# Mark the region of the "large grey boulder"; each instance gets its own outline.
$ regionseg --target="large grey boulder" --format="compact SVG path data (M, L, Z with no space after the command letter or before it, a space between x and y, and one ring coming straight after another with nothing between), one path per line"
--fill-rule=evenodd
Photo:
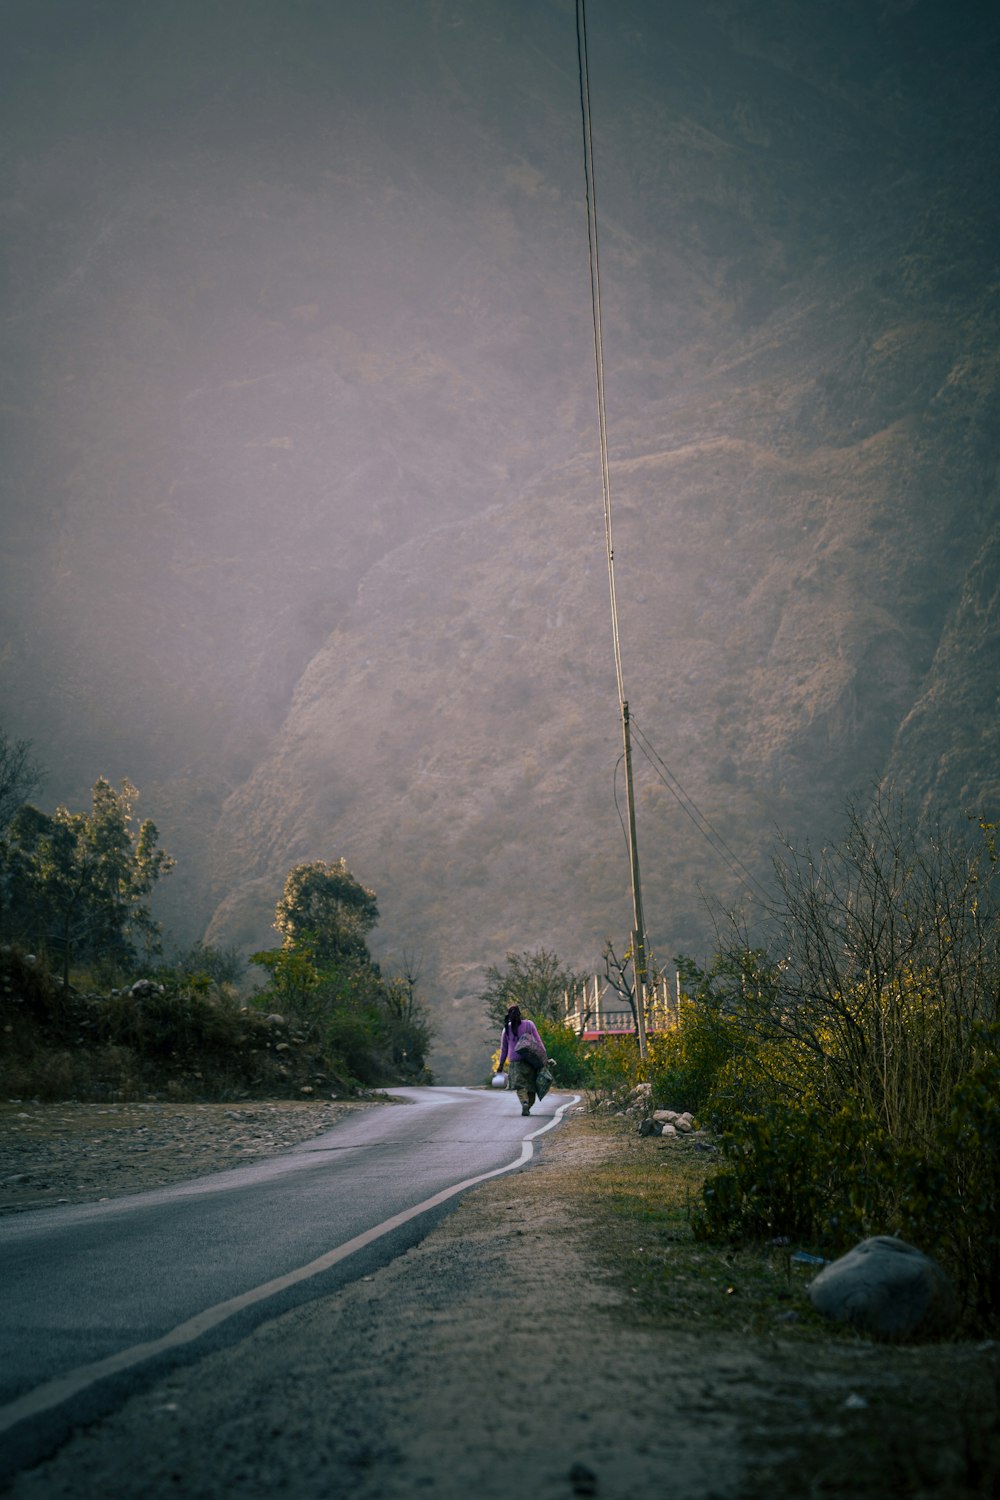
M934 1260L901 1239L879 1235L865 1240L820 1272L808 1289L810 1300L821 1314L880 1338L898 1340L928 1337L948 1333L953 1329L957 1316L957 1300L948 1276Z

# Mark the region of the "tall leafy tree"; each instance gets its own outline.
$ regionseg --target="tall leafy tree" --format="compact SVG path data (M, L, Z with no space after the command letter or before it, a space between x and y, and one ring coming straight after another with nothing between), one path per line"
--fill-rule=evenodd
M302 1035L320 1039L343 1074L368 1083L423 1077L431 1030L416 992L416 976L411 963L403 980L386 980L368 950L366 937L379 918L375 893L362 885L350 872L343 857L334 863L315 861L291 869L276 908L274 925L284 939L280 948L252 954L251 961L268 971L269 984L264 996L290 1017Z
M26 804L15 816L9 828L10 858L17 874L19 892L13 919L21 934L47 949L61 952L66 983L72 960L100 960L120 965L135 958L139 943L148 954L159 950L159 928L152 918L150 900L154 884L175 865L172 857L159 847L157 826L149 819L137 825L134 813L139 791L126 779L117 791L103 776L94 784L90 813L75 813L60 805L51 817Z
M296 866L288 873L282 896L277 904L274 925L283 936L285 948L307 949L320 965L367 955L366 938L379 919L375 893L361 885L348 869L345 858L332 863L317 861Z

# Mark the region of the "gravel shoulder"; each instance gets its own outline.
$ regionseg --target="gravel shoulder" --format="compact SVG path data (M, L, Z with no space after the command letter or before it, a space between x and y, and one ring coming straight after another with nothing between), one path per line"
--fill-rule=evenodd
M143 1191L268 1158L328 1130L351 1111L374 1107L373 1101L290 1101L241 1103L41 1104L11 1100L0 1105L0 1214L35 1209L59 1203L91 1202Z
M242 1342L171 1373L137 1394L112 1416L78 1432L49 1462L15 1477L7 1493L16 1500L114 1493L125 1500L237 1496L249 1500L280 1493L304 1499L399 1500L424 1493L447 1500L497 1500L523 1488L548 1500L587 1495L609 1500L668 1495L674 1500L740 1500L815 1493L816 1468L796 1469L800 1452L812 1466L850 1446L858 1424L878 1419L879 1392L898 1390L916 1364L933 1379L935 1362L954 1360L950 1351L884 1351L852 1339L816 1346L774 1336L736 1337L687 1327L642 1326L621 1276L611 1275L600 1252L601 1223L585 1185L623 1142L581 1113L541 1139L536 1164L471 1190L421 1243L375 1274L264 1324ZM247 1124L185 1107L206 1133ZM870 1493L823 1484L823 1494ZM933 1494L970 1494L956 1486Z

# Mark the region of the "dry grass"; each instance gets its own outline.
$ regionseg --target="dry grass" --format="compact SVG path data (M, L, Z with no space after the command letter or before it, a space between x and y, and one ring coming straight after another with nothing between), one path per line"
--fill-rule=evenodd
M794 1246L736 1249L694 1243L689 1215L714 1158L680 1139L644 1138L622 1131L621 1122L590 1119L588 1128L617 1138L614 1156L595 1168L582 1186L595 1249L615 1279L629 1288L631 1315L641 1322L742 1335L775 1334L800 1339L828 1338L828 1325L814 1313L804 1291L815 1268L792 1261Z
M734 1390L732 1399L748 1401L744 1419L756 1461L744 1497L797 1500L806 1495L836 1495L858 1500L891 1495L961 1500L1000 1492L1000 1347L992 1343L886 1347L830 1325L813 1311L805 1290L816 1268L793 1261L794 1246L734 1250L694 1243L688 1212L711 1163L684 1142L638 1137L616 1120L588 1119L574 1126L615 1144L586 1166L561 1173L560 1190L577 1195L590 1249L611 1282L628 1293L614 1313L629 1325L740 1341L767 1362L768 1380L749 1400Z

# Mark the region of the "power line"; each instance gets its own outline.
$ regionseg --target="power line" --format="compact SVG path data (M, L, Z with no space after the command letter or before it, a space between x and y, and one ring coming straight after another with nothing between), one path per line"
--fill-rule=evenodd
M734 871L742 874L758 893L767 898L768 892L737 855L701 811L674 774L658 754L649 739L633 719L632 725L639 747L656 774L670 792L682 810L713 849Z
M645 942L634 828L634 808L631 785L630 722L629 708L625 697L617 603L612 522L612 502L605 398L603 332L597 204L590 92L589 60L585 0L575 0L580 105L582 121L594 353L598 408L601 475L616 680L624 733L629 805L629 829L623 824L631 860L637 936L641 945ZM766 891L708 821L632 720L642 752L687 816L714 851L766 896ZM615 803L621 820L617 797L617 774L621 758L615 768Z
M592 314L597 389L602 487L616 680L622 724L628 805L628 837L634 916L633 939L633 965L636 981L637 1040L641 1057L646 1055L644 992L646 980L645 938L635 823L628 704L625 697L618 621L612 528L611 492L604 385L604 367L596 188L591 117L589 67L585 5L584 0L576 0L576 26L579 81L583 136Z
M603 324L602 313L596 187L594 162L586 17L584 0L576 0L576 22L579 86L583 135L590 278L595 367L598 406L601 473L616 679L620 706L625 702L615 580L611 493L604 380Z

